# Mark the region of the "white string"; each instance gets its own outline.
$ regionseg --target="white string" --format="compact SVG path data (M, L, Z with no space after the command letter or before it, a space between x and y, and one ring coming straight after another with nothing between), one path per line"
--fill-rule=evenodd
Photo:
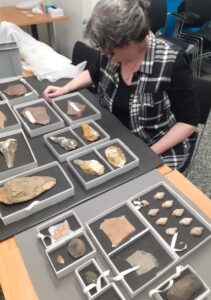
M176 248L175 247L177 240L178 236L178 232L177 232L173 235L172 239L171 244L170 246L173 251L178 252L185 251L183 250L187 249L187 244L185 244L183 248L180 249Z

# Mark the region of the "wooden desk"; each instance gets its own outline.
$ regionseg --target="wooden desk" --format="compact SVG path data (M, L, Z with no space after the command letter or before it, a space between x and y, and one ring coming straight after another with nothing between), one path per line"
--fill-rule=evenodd
M55 49L55 38L53 24L54 22L58 22L65 21L69 19L70 18L66 16L55 18L50 17L47 13L43 13L42 15L37 15L33 14L31 10L28 10L18 9L14 6L10 6L6 7L0 7L0 23L3 21L7 21L15 24L19 26L20 27L27 26L31 26L32 34L36 39L40 39L38 38L37 25L40 24L46 24L47 26L48 33L50 45Z

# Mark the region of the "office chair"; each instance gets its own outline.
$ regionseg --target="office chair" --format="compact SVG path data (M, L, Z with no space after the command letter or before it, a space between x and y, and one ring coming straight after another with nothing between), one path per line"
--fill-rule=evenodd
M75 66L83 61L86 61L87 63L85 69L85 70L88 69L97 58L98 56L98 50L91 47L80 41L77 41L74 46L73 51L72 58L72 62ZM96 94L97 92L97 88L94 86L88 88L92 93Z

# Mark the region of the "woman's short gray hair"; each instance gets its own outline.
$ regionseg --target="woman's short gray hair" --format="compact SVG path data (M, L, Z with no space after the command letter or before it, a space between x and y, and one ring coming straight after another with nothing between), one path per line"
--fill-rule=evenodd
M143 40L149 31L149 25L148 18L146 13L146 9L149 4L149 0L99 0L94 9L91 17L86 25L84 36L90 39L91 44L99 46L103 49L108 53L111 53L114 48L123 46L126 42L131 41L135 41L139 42Z

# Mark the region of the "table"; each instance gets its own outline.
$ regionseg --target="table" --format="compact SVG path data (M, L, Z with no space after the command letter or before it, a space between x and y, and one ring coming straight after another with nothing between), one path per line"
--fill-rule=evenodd
M0 282L2 286L6 299L7 300L38 300L38 296L37 296L32 284L31 280L28 274L15 239L14 237L0 243ZM208 218L211 218L211 201L188 180L181 174L177 171L169 171L169 167L162 167L158 169L161 174L165 173L165 178L169 180L174 186L190 199L193 201L193 204L204 212ZM204 247L199 249L202 253L207 250ZM139 181L140 179L134 179Z
M8 6L6 7L0 7L0 23L3 21L7 21L15 24L19 26L20 27L27 26L31 26L32 34L34 38L39 39L38 35L37 26L39 24L46 24L49 38L50 45L55 49L55 38L53 24L55 22L60 22L68 20L69 18L68 16L64 16L55 18L50 17L47 13L43 13L42 15L36 15L31 12L31 10L28 10L18 9L14 6Z

